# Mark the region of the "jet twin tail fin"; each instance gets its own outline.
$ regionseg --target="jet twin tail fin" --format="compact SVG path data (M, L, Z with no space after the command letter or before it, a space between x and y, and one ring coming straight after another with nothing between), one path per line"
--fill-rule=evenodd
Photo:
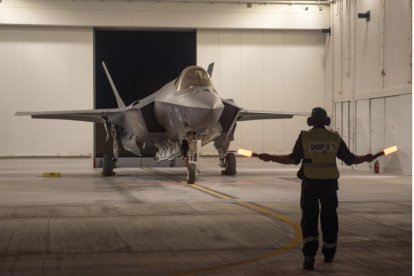
M211 62L208 66L207 72L209 75L211 79L214 67L214 61L212 64Z
M102 62L103 67L109 81L113 91L116 98L117 103L119 108L121 108L125 107L125 105L119 94L119 93L113 81L105 64L105 62Z

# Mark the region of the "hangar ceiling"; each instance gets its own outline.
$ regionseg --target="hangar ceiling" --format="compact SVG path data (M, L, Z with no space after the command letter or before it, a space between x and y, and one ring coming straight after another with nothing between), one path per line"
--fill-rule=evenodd
M15 24L33 26L41 26L113 28L175 28L186 29L190 27L194 29L231 29L306 30L321 30L329 27L330 17L330 1L323 1L237 0L156 0L112 1L82 0L69 1L45 0L20 0L18 1L2 1L0 7L0 24Z
M275 0L122 0L125 2L147 2L170 3L225 3L233 3L237 4L244 3L267 4L275 4L306 5L329 5L334 1L330 0ZM92 0L74 0L79 2L94 1ZM52 2L56 2L55 0Z

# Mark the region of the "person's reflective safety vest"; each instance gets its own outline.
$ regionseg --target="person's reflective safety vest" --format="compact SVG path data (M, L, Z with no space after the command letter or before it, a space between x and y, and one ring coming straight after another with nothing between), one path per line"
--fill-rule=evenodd
M338 149L340 145L341 139L338 133L330 131L324 128L314 128L308 131L302 131L302 140L304 153L304 157L302 163L304 176L309 179L339 179L339 173L336 162L336 157Z

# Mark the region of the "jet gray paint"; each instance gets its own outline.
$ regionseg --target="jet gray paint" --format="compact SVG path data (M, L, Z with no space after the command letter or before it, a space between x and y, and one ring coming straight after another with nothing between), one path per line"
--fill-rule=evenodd
M237 121L241 121L265 119L278 119L291 118L295 115L309 115L304 113L249 111L243 109L233 101L220 98L210 79L214 66L209 66L209 74L202 68L198 66L192 66L185 68L178 78L166 84L159 90L147 97L135 102L129 106L125 106L104 63L103 66L114 92L119 108L76 111L21 112L16 112L17 117L28 115L33 118L48 119L56 119L86 121L104 124L107 132L107 140L110 135L122 144L125 149L130 151L137 155L141 155L137 142L154 144L158 149L156 157L159 160L170 160L181 155L180 148L184 140L190 143L194 140L201 140L202 146L213 141L222 162L226 155L235 130Z

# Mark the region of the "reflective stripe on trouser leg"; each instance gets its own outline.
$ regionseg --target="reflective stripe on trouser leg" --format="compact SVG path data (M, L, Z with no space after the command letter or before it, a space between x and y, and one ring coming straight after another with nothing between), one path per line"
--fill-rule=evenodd
M317 237L305 237L303 240L303 246L302 251L304 256L307 257L313 257L315 256L319 246L319 238Z
M324 242L323 245L322 250L321 250L325 258L334 258L336 254L337 244L335 243L330 243Z
M304 239L303 237L303 242L304 244L308 242L312 242L315 241L319 242L319 237L305 237Z
M320 204L321 202L321 214L320 218L323 237L323 243L322 252L326 258L334 258L336 253L337 244L338 228L338 216L336 210L338 206L338 199L336 190L326 190L321 193Z
M302 189L301 194L301 199L300 203L302 211L301 225L302 233L303 240L304 242L302 250L305 257L315 257L319 244L318 238L319 236L318 229L319 207L318 194L311 190Z
M335 243L330 243L324 242L323 244L323 248L324 247L329 249L330 248L336 248L337 244Z

